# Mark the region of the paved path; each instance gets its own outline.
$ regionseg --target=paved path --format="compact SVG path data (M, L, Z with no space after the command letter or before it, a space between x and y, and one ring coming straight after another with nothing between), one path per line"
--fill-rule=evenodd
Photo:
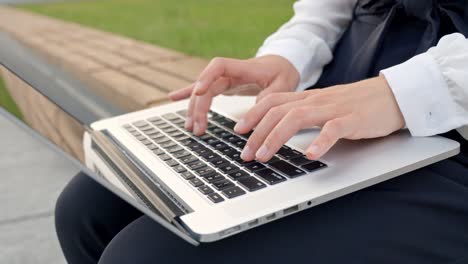
M54 264L65 263L55 234L53 212L56 199L65 185L78 170L70 161L51 150L48 146L26 132L25 128L19 126L5 117L5 113L0 108L0 252L0 263L17 264L41 263Z

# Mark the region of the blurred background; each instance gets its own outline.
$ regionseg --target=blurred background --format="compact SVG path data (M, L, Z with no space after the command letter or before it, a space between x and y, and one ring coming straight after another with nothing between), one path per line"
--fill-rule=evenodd
M31 73L31 77L44 85L44 92L88 122L169 102L167 94L192 83L211 58L216 56L240 58L252 57L265 38L291 17L293 0L118 0L82 1L0 0L0 54L8 56L15 67ZM77 171L64 157L50 150L28 134L26 128L15 124L14 120L3 115L0 119L0 263L65 263L54 232L53 219L53 209L55 200L65 185ZM0 106L30 126L77 159L83 160L82 141L83 130L78 123L71 119L28 85L0 66Z

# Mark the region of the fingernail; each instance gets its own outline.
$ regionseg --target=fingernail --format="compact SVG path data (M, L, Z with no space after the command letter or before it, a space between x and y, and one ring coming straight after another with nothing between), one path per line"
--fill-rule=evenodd
M251 151L249 146L245 146L241 154L241 158L244 160L250 159L250 156L252 156L252 151Z
M309 152L314 155L316 156L320 155L320 147L316 145L312 145L308 148L307 152Z
M236 124L234 128L235 131L238 132L244 130L246 126L246 123L244 118L241 118Z
M187 117L185 123L185 128L188 129L189 129L192 123L192 118L191 117Z
M257 152L256 155L257 160L258 159L264 159L268 156L269 152L268 147L264 145L263 144Z
M198 81L195 83L194 89L197 93L200 88L201 90L202 84L202 82Z

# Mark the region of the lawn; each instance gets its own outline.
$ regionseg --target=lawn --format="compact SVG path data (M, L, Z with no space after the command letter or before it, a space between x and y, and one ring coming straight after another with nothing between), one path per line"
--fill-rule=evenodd
M6 109L13 114L19 118L23 118L22 117L21 113L12 99L10 95L6 89L3 81L0 77L0 107L2 107Z
M268 35L274 31L292 15L292 4L295 0L151 0L109 0L91 1L85 1L22 5L21 8L53 17L78 23L158 45L164 46L190 54L208 58L215 56L246 58L254 55L257 49Z
M23 9L64 20L71 21L84 25L184 52L188 54L209 58L216 56L247 58L253 56L266 37L273 32L292 15L292 5L295 0L103 0L97 1L85 0L87 1L64 2L40 4L28 4L17 6ZM18 109L0 80L0 105L20 116Z

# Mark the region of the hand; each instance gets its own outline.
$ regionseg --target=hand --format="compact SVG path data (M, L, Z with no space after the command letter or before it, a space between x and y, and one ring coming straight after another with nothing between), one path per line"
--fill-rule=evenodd
M352 139L372 138L385 136L404 127L405 125L404 119L391 90L384 77L380 76L372 79L346 85L341 85L323 89L312 90L301 93L279 93L271 94L262 99L241 118L234 128L237 133L246 133L255 128L244 149L241 156L246 162L255 159L265 163L295 134L300 130L317 126L322 127L320 134L307 149L305 153L309 159L316 160L324 154L341 138Z
M207 114L210 108L213 97L223 93L228 94L258 95L256 100L259 100L268 94L276 92L285 92L294 90L299 81L299 74L295 68L289 61L282 57L274 55L268 55L260 57L246 60L242 60L223 58L217 58L213 59L200 75L197 82L187 87L169 94L171 100L180 100L190 97L189 104L185 126L187 130L193 131L195 135L201 135L205 132L207 125Z

